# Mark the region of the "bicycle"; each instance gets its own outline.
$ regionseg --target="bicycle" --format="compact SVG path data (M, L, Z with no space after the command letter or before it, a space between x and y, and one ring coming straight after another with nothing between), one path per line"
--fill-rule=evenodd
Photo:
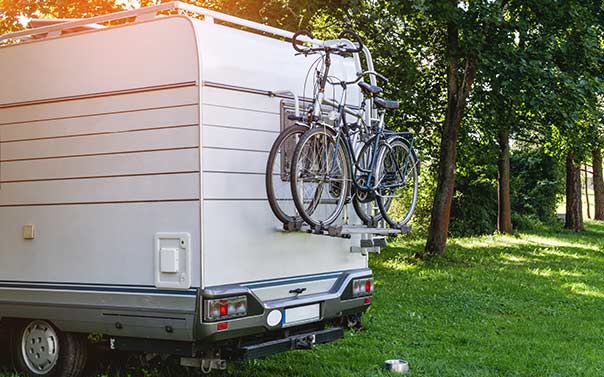
M309 128L300 139L293 154L290 183L295 206L303 220L316 230L323 229L337 219L352 193L355 210L367 224L367 216L358 204L376 201L382 216L392 227L400 228L409 221L416 205L419 169L417 158L413 150L413 135L409 133L396 133L384 130L384 115L386 110L393 110L399 107L398 102L385 100L378 96L383 90L379 87L360 80L365 74L374 74L383 79L384 77L374 72L359 74L356 80L334 82L343 88L340 102L325 100L325 87L329 80L329 70L331 62L331 54L345 55L358 52L362 49L362 43L357 35L349 30L342 34L352 35L359 47L352 49L340 46L332 47L327 46L299 49L296 37L302 35L312 38L312 34L306 30L295 33L293 46L301 54L324 53L325 66L323 74L318 75L319 90L314 99L312 111L309 115ZM379 115L378 125L370 127L369 137L365 136L360 153L355 155L355 142L351 136L358 135L358 124L347 123L346 112L361 117L346 106L346 86L357 83L375 106ZM321 104L328 104L339 110L332 118L339 122L332 128L320 120ZM409 176L413 182L410 195L405 190ZM408 207L403 203L410 200ZM310 190L304 185L310 183Z
M294 125L286 128L279 135L273 144L267 160L267 164L265 174L265 181L268 199L271 209L277 218L283 223L286 228L294 228L300 224L303 220L297 211L292 201L291 194L290 185L285 189L283 182L289 183L291 162L291 153L300 137L311 127L312 121L313 107L304 116L300 116L298 112L298 101L296 96L295 100L296 106L296 115L288 117L296 122ZM337 45L339 40L333 40L324 42L324 43L338 49L339 54L348 54L359 51L359 48L350 49L346 47L346 43ZM307 208L308 212L314 211L319 203L315 203L312 208ZM293 43L296 43L297 37L304 32L300 32L294 35ZM318 51L324 51L324 46L315 50ZM318 99L314 99L313 103L318 103ZM313 69L314 63L310 68L309 72Z

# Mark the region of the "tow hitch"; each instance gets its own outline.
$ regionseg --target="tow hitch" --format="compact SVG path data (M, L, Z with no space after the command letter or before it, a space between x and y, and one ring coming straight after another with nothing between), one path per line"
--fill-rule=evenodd
M292 339L292 349L294 349L309 350L313 348L316 343L316 338L315 333L311 335L305 336L300 338L296 338Z
M242 361L250 360L268 356L274 354L284 352L291 350L307 350L312 349L314 345L328 343L343 338L344 332L342 328L337 327L308 333L294 335L287 337L249 345L244 345L235 351L233 358Z

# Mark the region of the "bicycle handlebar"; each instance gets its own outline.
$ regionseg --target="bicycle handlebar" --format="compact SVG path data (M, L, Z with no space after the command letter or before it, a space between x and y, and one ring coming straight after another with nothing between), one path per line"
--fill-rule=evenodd
M350 30L344 30L340 35L338 40L333 40L325 41L321 47L315 47L301 48L302 43L299 39L300 36L305 36L311 39L315 39L313 35L309 30L300 30L295 32L292 38L292 46L298 53L307 55L321 51L333 53L339 55L348 55L354 53L358 53L362 51L364 46L358 34ZM349 44L341 40L348 36L352 38L351 42L354 46L355 41L358 45L356 48L345 47Z
M293 47L296 51L301 53L305 53L312 49L304 48L300 48L301 42L297 39L301 36L306 36L310 38L310 39L314 39L313 35L310 31L306 30L300 30L295 32L292 38L292 43Z
M349 39L345 36L349 36L353 38L350 38L351 42L356 42L358 45L358 47L354 49L347 49L347 52L352 53L360 53L363 49L363 43L359 35L353 31L348 29L346 29L339 35L339 39Z

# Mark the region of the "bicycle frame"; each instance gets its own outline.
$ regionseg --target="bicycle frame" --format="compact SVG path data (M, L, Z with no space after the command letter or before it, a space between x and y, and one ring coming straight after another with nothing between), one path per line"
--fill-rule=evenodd
M352 182L355 188L362 191L368 192L376 189L379 184L371 185L375 166L377 161L378 148L384 137L383 126L383 114L381 114L379 124L373 140L373 147L368 168L365 168L359 165L359 159L356 154L352 152L354 149L353 142L350 136L346 131L348 128L343 110L346 105L340 105L339 116L340 124L335 128L336 132L336 146L334 150L334 162L336 157L335 153L337 153L340 141L342 141L345 149L345 153L347 153L350 161L349 170ZM360 170L361 173L367 174L367 181L363 186L357 178L357 174Z
M325 88L328 81L331 64L331 54L328 49L325 53L325 68L319 78L319 90L314 99L311 120L325 127L329 127L321 121L322 105L325 104L337 109L337 117L338 123L334 129L336 136L336 146L332 160L332 167L335 163L336 155L341 139L350 161L349 171L353 185L358 190L365 192L373 191L379 188L389 188L403 186L406 179L410 156L413 151L413 134L408 132L398 133L384 130L384 111L378 111L378 119L372 117L375 111L372 97L365 97L359 111L354 111L346 106L346 83L340 83L343 89L340 102L331 101L325 98ZM377 163L378 149L382 140L389 140L396 137L403 138L409 146L409 152L404 163L401 183L381 186L381 181L371 185L375 167ZM349 114L361 121L365 128L369 128L373 121L377 120L378 124L374 137L370 163L367 169L359 165L359 159L354 151L354 143L347 131L346 114ZM367 182L363 185L357 178L358 171L367 175ZM370 81L374 84L375 78L370 76ZM370 110L365 111L368 105ZM326 161L330 158L326 155ZM396 166L399 172L400 167Z
M373 142L370 165L366 168L359 165L359 159L354 151L353 141L347 132L348 126L345 115L350 114L362 121L364 108L357 112L352 111L344 105L345 101L341 101L340 104L330 101L324 101L326 104L337 107L339 124L334 129L336 136L336 142L332 162L332 166L335 164L336 156L341 139L345 149L345 153L347 153L350 161L349 172L353 184L356 189L366 192L373 191L377 189L384 189L400 187L405 184L408 171L409 163L413 151L414 135L410 132L397 132L384 130L384 113L382 110L379 115L379 121ZM373 185L371 185L375 167L377 163L378 149L382 140L388 141L402 138L409 148L409 152L406 157L403 166L400 182L389 184L382 184L382 182L377 182ZM367 175L367 183L361 184L357 178L357 173L360 172ZM396 171L401 171L401 167L396 165ZM343 100L346 93L342 93ZM398 164L397 159L394 163Z

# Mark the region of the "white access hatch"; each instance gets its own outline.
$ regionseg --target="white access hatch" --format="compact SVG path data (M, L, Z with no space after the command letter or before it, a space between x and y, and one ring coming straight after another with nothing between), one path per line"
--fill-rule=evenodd
M188 233L157 233L155 236L155 286L159 288L170 289L187 289L191 287L191 235Z

